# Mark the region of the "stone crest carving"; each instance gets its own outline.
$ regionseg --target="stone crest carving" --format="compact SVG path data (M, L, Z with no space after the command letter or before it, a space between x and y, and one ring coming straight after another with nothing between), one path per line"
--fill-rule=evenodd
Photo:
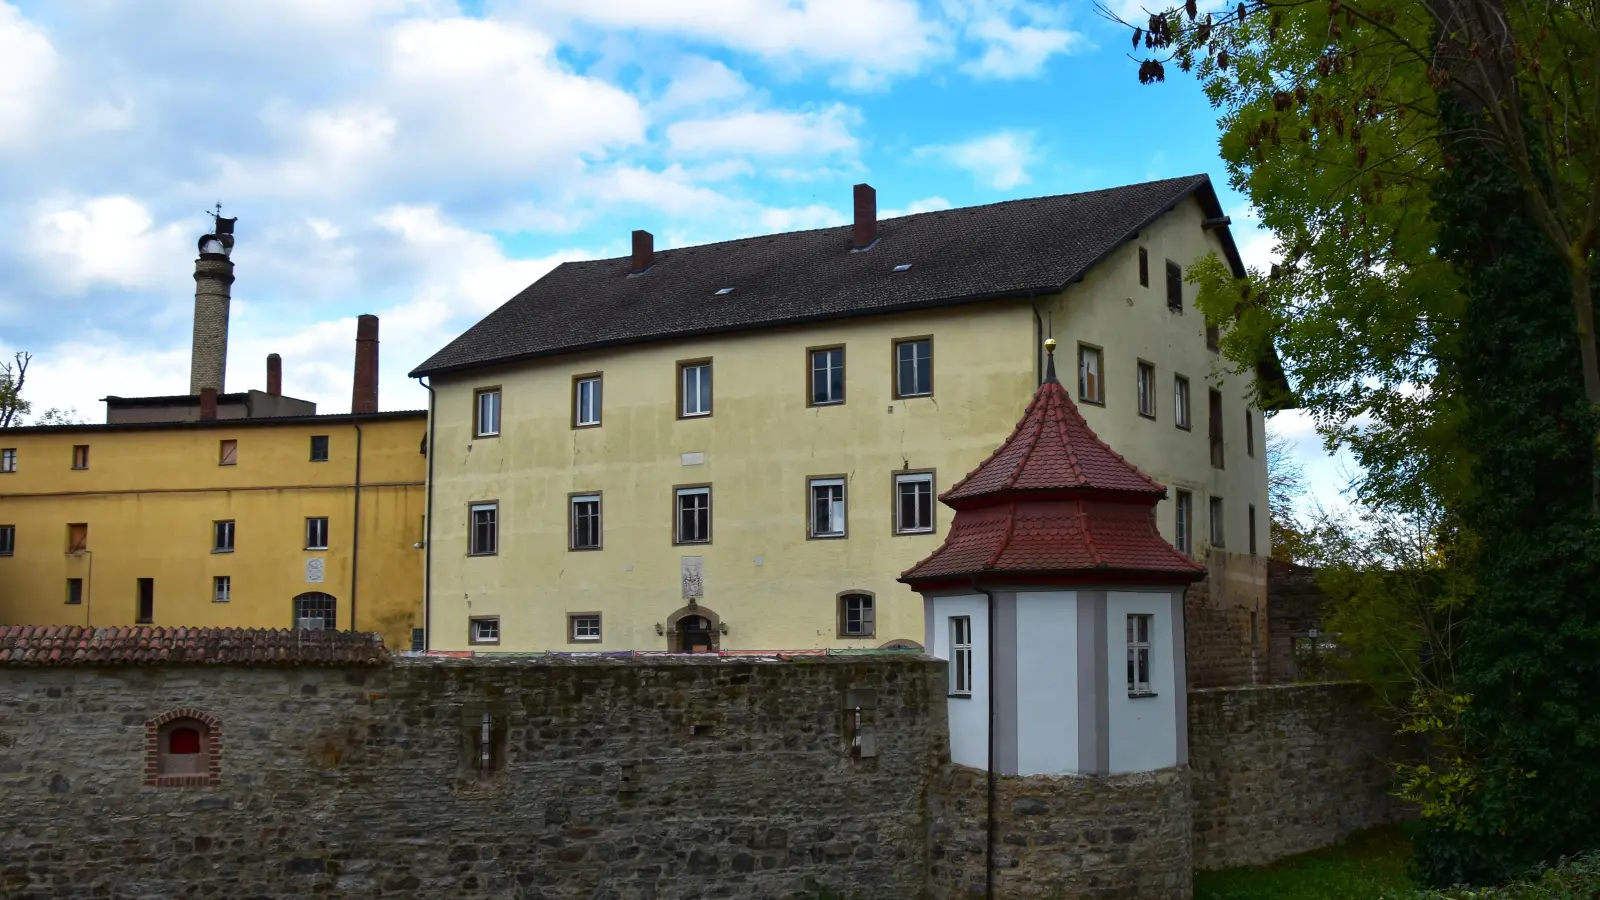
M682 557L681 562L682 595L685 599L696 600L703 598L704 592L702 557Z

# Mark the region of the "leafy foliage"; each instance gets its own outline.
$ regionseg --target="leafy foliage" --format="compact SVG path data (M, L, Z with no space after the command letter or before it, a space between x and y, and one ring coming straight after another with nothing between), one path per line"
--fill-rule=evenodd
M25 383L28 364L31 360L31 355L18 351L11 362L0 362L0 428L21 424L24 418L31 411L31 404L21 396Z
M1454 888L1449 890L1424 892L1416 896L1415 900L1592 900L1600 895L1600 852L1591 852L1578 857L1562 861L1553 867L1540 867L1527 876L1500 888Z

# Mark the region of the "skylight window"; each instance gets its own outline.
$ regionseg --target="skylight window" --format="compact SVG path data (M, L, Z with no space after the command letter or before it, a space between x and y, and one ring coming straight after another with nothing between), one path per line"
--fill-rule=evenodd
M902 273L911 269L913 264L902 264L894 266L893 270L894 273Z
M714 294L720 296L729 294L733 292L734 288L730 287L725 287L717 290Z

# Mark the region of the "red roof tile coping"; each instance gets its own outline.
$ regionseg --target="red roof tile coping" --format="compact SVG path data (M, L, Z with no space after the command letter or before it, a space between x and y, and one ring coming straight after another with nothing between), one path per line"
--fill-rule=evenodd
M989 458L941 496L941 500L955 509L971 508L999 498L1023 495L1065 497L1100 494L1105 498L1151 503L1165 496L1166 487L1151 478L1103 442L1087 424L1066 389L1055 380L1053 376L1041 385L1012 434Z
M1186 584L1204 577L1204 567L1166 542L1156 527L1154 507L1167 490L1101 441L1084 419L1064 387L1056 380L1053 357L1048 374L1012 434L990 457L939 498L957 511L943 545L897 579L919 591L966 584L980 578L993 582L1053 584Z
M273 629L198 628L141 626L90 628L82 626L0 626L0 666L109 666L162 664L171 665L279 665L302 666L384 665L391 657L378 634L352 632Z

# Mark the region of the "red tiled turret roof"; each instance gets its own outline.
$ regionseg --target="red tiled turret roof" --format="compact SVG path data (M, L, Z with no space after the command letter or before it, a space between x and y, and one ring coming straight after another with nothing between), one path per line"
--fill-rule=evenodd
M190 664L275 665L382 665L390 658L379 634L314 630L156 627L150 626L89 628L82 626L0 626L0 665L31 666Z
M969 475L939 498L957 511L945 541L935 552L902 574L899 580L919 590L966 583L977 577L1039 583L1140 583L1183 584L1203 578L1204 568L1168 543L1155 528L1154 508L1166 489L1119 455L1094 434L1055 375L1053 356L1047 377L1007 441Z

